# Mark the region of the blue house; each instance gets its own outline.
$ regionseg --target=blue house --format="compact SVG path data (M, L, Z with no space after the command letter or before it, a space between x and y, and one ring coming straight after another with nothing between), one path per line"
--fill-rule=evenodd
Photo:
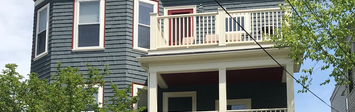
M49 79L51 74L56 72L56 62L62 62L62 66L68 66L77 67L85 73L87 63L102 70L106 63L112 72L110 76L105 77L106 82L103 87L99 87L98 103L113 95L110 85L110 81L122 88L132 83L133 96L140 89L145 87L148 91L142 95L138 103L133 107L146 106L149 112L185 111L256 112L294 112L294 85L292 77L288 75L245 33L248 32L288 71L292 74L299 71L299 67L290 60L285 58L289 54L289 49L271 49L274 43L266 42L268 36L273 34L281 28L284 12L280 9L279 4L285 4L283 0L218 0L231 15L232 19L214 0L34 0L34 15L33 40L31 64L31 72L37 72L40 79ZM241 27L232 20L239 22Z

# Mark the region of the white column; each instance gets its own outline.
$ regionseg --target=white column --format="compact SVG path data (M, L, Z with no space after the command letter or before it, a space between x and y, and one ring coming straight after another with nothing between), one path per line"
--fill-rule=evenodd
M157 42L157 36L156 38L157 34L157 29L158 31L157 27L158 29L157 25L158 27L157 13L150 13L150 49L155 50L157 49L156 40Z
M158 106L157 98L158 94L157 96L157 73L155 72L150 72L148 78L148 112L156 112L158 111L157 104Z
M286 72L286 76L287 92L287 112L295 112L294 101L294 79L287 73ZM286 65L286 69L293 77L293 64L288 64Z
M225 46L226 44L226 40L225 33L226 29L225 29L226 27L225 22L226 14L225 12L222 8L218 8L218 16L217 14L218 18L218 24L216 25L218 29L216 29L217 32L219 36L219 46Z
M219 112L225 112L227 109L227 97L226 82L226 68L219 68Z

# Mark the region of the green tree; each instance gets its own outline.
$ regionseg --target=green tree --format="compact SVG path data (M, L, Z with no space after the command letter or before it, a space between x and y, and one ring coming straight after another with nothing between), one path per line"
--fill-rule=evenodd
M23 103L23 97L25 92L25 84L22 82L20 81L24 78L17 72L16 71L17 65L15 64L8 64L4 67L6 67L6 69L2 71L2 74L0 74L0 111L3 112L18 112L23 110L25 105L26 105L24 101Z
M286 12L281 29L282 33L277 33L271 38L273 42L276 42L275 48L286 48L290 49L290 53L288 57L293 60L296 64L303 64L303 60L309 59L322 62L325 64L319 69L324 70L333 67L333 71L329 74L329 78L319 85L322 85L329 83L331 77L333 77L337 83L337 85L346 85L350 84L349 80L351 77L344 76L349 73L348 72L353 70L355 59L354 54L349 52L351 42L353 42L355 38L351 38L350 41L343 41L351 37L355 37L355 14L354 16L355 8L355 0L290 0L290 4L281 7ZM315 69L311 67L312 68L301 70L308 75L301 76L299 82L305 84L307 88L311 82L312 78L311 76ZM305 89L298 92L307 92ZM294 8L292 10L291 4ZM285 1L288 3L288 0Z
M97 85L101 87L105 83L103 79L105 75L109 75L110 71L106 68L101 71L96 68L93 68L87 63L88 70L86 74L79 72L79 68L66 67L62 68L59 62L57 68L57 73L52 75L51 80L42 80L38 79L37 74L32 72L29 76L29 79L22 81L23 76L16 72L17 64L7 64L6 68L0 76L0 111L17 112L22 111L35 112L39 111L48 112L55 112L62 111L66 112L73 111L77 112L91 110L98 112L107 111L141 111L145 108L141 108L137 110L133 110L131 104L138 102L138 96L130 97L130 85L128 88L120 90L111 81L111 85L116 95L110 98L114 99L111 105L110 103L105 104L108 108L98 108L102 104L97 104L94 98L93 94L97 94L98 90Z

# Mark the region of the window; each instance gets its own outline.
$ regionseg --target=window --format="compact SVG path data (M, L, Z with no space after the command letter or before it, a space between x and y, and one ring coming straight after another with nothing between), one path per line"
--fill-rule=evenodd
M136 109L138 109L140 107L148 107L148 106L147 102L148 103L147 99L148 95L147 97L147 91L144 92L143 91L139 97L139 99L137 103L135 104L133 104L133 108ZM146 86L146 85L138 83L132 83L132 96L137 96L138 91L139 91L145 88Z
M101 103L102 104L98 106L100 107L103 107L104 103L103 105L104 101L103 102L104 98L103 100L104 96L104 90L102 86L96 85L92 87L97 88L98 88L98 92L93 94L94 97L96 102L97 102L97 104ZM87 112L94 112L90 107L92 106L90 105L86 105L90 108L88 110L90 111L84 111Z
M136 50L138 50L146 52L150 47L150 13L157 13L158 11L158 3L157 1L147 0L134 0L134 13L133 40L133 48Z
M47 54L48 40L48 30L49 12L49 3L38 10L37 11L37 23L36 32L35 49L35 56L34 60L36 60L42 57Z
M73 47L73 51L83 51L100 50L104 50L104 29L105 23L104 25L105 13L105 0L75 0L75 5L74 24Z
M240 110L247 109L251 109L251 99L228 99L227 102L227 110ZM219 108L219 100L216 100L215 103L215 107L217 111Z

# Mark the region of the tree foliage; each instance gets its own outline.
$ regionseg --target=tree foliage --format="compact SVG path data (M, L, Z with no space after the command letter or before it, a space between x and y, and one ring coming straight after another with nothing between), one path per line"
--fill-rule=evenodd
M0 111L13 112L18 112L22 111L35 112L39 111L44 112L66 112L94 111L99 112L110 111L141 111L145 108L141 108L137 110L133 110L132 104L138 102L138 96L130 97L130 85L125 89L118 89L118 87L111 82L111 85L115 94L111 99L106 101L105 108L100 107L94 98L93 94L97 94L99 86L104 86L105 82L103 79L105 75L109 75L110 71L106 68L100 71L96 68L92 68L88 63L87 65L88 69L86 73L79 72L79 68L66 67L62 68L59 62L57 68L57 73L53 74L51 80L41 80L38 78L36 73L31 73L28 79L22 82L23 76L16 72L17 64L7 64L6 68L0 76ZM138 95L142 92L141 90Z
M290 53L288 57L293 60L296 64L303 64L303 61L308 59L319 62L319 61L324 63L320 69L323 70L333 67L334 68L330 74L329 72L329 79L320 84L321 85L329 83L331 77L333 77L337 83L337 85L346 85L350 84L349 80L353 77L347 77L348 72L353 70L355 59L354 53L350 53L350 46L354 39L346 40L350 37L355 37L355 0L289 0L291 3L280 7L286 12L285 14L281 29L282 33L277 33L270 39L276 43L275 47L280 48L286 48L290 49ZM312 68L301 70L308 75L302 75L298 81L308 87L312 80L311 76L317 68L310 67ZM298 92L307 92L305 89ZM294 6L293 10L290 5ZM288 3L288 0L285 1Z

